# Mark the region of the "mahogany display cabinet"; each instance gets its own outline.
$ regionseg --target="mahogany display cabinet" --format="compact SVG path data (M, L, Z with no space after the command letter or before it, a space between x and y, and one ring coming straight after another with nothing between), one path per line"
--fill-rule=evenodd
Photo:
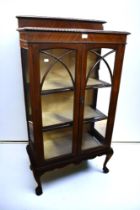
M37 195L42 194L42 190L40 177L44 173L50 170L65 166L71 163L77 163L97 156L106 155L103 165L103 172L107 173L109 171L106 165L113 153L111 146L111 141L113 129L122 68L124 53L126 42L126 38L129 33L125 32L107 31L103 30L104 21L55 18L42 17L18 16L18 29L20 36L20 42L24 87L27 123L29 142L27 149L31 164L31 169L38 185L35 190Z

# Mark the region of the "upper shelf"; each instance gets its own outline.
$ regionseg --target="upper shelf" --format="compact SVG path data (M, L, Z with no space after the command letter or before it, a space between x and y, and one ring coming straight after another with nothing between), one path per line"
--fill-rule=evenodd
M74 90L74 86L73 88L71 81L66 79L60 78L56 80L56 78L52 78L51 80L46 80L48 81L44 82L43 88L41 92L41 95L47 95L53 93L61 92L65 91L69 91ZM101 88L105 87L109 87L112 85L108 83L103 81L92 78L89 78L86 88L86 89Z
M43 125L42 130L45 131L51 130L63 127L68 127L72 125L73 123L73 112L71 112L71 109L65 109L67 110L63 110L58 113L59 112L42 112L42 121ZM106 119L107 117L107 116L103 114L103 113L96 109L96 110L91 108L90 106L85 106L84 111L84 123L93 122L100 120ZM71 108L71 105L70 106Z

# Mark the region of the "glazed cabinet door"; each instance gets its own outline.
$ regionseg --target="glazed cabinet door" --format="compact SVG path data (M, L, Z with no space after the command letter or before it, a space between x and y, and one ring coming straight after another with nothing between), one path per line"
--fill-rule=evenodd
M77 51L74 46L70 45L53 45L49 44L43 47L41 45L39 52L39 57L40 79L40 98L41 102L42 134L43 139L44 159L47 160L56 160L56 158L61 158L75 154L76 148L75 141L77 129L76 130L77 125L76 110L76 93L76 82L77 84L76 75L76 69L78 68L76 60L77 55Z
M115 50L111 48L102 48L97 46L99 45L93 46L87 45L85 52L84 58L85 62L83 63L82 78L81 84L82 82L81 96L82 100L81 107L81 116L79 128L83 131L79 133L79 137L81 141L80 148L79 148L81 152L89 152L89 150L97 150L110 145L106 145L107 141L106 140L107 127L108 121L108 117L110 102L110 98L112 87L112 82L114 66L115 58Z
M72 156L76 155L77 153L78 126L79 114L79 105L80 83L81 66L80 61L81 57L77 50L79 49L78 45L68 44L49 44L32 44L26 49L21 48L22 58L22 64L24 83L26 107L27 124L28 126L29 141L38 157L38 160L41 164L44 160L47 161L55 161Z

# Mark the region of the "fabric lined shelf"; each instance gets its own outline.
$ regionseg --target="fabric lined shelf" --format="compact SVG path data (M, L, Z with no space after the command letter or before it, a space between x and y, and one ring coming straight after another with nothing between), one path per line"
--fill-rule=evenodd
M82 150L84 150L94 148L101 146L103 145L93 136L92 136L88 133L83 133L82 146Z
M71 124L73 120L73 113L72 111L68 109L69 110L61 110L61 112L44 112L42 113L43 129L44 131L48 129L48 130L55 127L57 128L57 126L62 125L71 126ZM85 106L84 113L84 119L85 121L90 120L91 122L92 118L94 121L99 120L105 119L108 117L103 114L103 113L98 110L95 110L93 109L89 106Z
M43 88L41 92L42 96L43 95L55 92L64 91L62 90L67 91L74 90L73 84L72 83L69 79L57 78L58 79L54 78L51 78L51 79L44 82ZM97 87L95 88L108 87L112 86L110 84L103 81L98 80L93 78L89 78L87 84L86 88L88 88L86 89Z
M60 91L61 93L61 90L66 90L64 91L70 90L74 90L73 84L72 83L70 79L65 78L65 79L62 77L50 77L52 78L47 78L46 82L45 80L41 91L42 96L44 94L48 94L52 92L58 92Z
M93 88L95 87L99 88L104 87L109 87L112 85L108 83L103 81L92 78L89 78L87 84L86 88L90 88L93 87Z
M58 130L54 132L47 132L43 134L44 144L44 155L45 159L47 159L54 158L59 156L71 154L72 152L72 129L64 129L63 132ZM86 150L89 149L103 146L96 138L92 136L88 133L83 133L83 139L82 146L82 150Z
M45 159L48 159L72 153L72 129L69 129L68 128L64 129L58 130L46 132L43 134L44 146L44 155Z

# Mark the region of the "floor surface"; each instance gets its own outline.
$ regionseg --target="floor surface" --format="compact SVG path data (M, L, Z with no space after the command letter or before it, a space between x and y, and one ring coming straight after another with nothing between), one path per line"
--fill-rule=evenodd
M114 143L112 146L114 150L114 154L108 165L110 172L107 174L102 173L102 168L104 157L98 157L92 160L84 162L79 165L70 165L65 168L46 173L42 178L43 193L40 197L35 195L34 190L36 184L29 168L29 160L25 150L26 144L24 143L16 143L14 144L0 144L0 197L0 210L67 210L140 210L140 166L139 162L140 158L140 144L122 143Z

